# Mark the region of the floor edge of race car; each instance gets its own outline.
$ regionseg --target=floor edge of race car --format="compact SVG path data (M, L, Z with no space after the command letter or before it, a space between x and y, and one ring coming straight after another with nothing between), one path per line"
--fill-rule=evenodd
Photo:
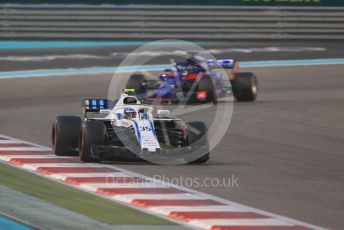
M164 182L111 165L91 163L82 163L78 161L77 157L58 157L52 154L51 149L49 148L0 134L0 160L15 167L70 186L74 188L100 196L115 202L129 206L149 214L164 218L191 228L219 230L226 229L273 229L294 230L317 229L325 229L320 227L243 205L214 196Z

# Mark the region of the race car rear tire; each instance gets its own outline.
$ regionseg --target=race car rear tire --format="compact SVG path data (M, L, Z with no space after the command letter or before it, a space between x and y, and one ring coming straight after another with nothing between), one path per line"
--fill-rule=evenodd
M135 74L131 75L127 83L127 84L126 88L131 89L135 89L135 92L138 93L145 93L146 91L146 81L144 75L140 74Z
M203 101L206 102L210 102L217 103L217 99L218 99L215 85L214 85L213 81L210 76L206 75L204 76L202 76L198 83L197 90L197 92L206 91L207 93L208 98L205 100Z
M188 145L195 145L198 147L203 147L207 150L201 153L199 158L189 163L194 164L202 164L208 161L210 157L209 148L208 134L208 130L205 123L201 122L189 122L188 124L187 122L188 132Z
M165 72L169 73L173 73L174 71L171 69L165 69L164 72L167 73Z
M77 156L78 152L77 150L79 142L79 136L81 128L81 124L82 122L80 117L72 116L58 116L54 121L52 127L52 139L53 151L55 155L60 156Z
M258 93L258 81L256 75L252 73L248 72L246 73L239 73L235 74L234 80L231 80L233 95L237 101L252 101L256 100Z
M101 160L98 158L94 158L92 155L92 146L100 145L104 145L105 143L106 126L101 122L99 121L90 120L92 121L87 121L83 124L80 137L79 152L79 157L81 161L86 162L98 162Z

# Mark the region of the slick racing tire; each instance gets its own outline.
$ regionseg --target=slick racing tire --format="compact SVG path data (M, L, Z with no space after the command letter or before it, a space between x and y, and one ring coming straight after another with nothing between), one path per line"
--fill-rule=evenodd
M164 72L167 73L172 73L175 72L171 69L165 69Z
M53 151L55 155L60 156L77 156L78 154L77 147L78 149L80 131L82 122L80 117L72 116L58 116L54 121L52 127L52 139Z
M127 83L127 84L126 88L131 89L135 89L135 92L141 94L146 92L146 81L144 75L140 74L134 74L132 75L131 75Z
M189 122L188 124L187 122L188 132L188 145L196 145L200 147L202 146L207 148L207 152L203 153L201 153L199 158L191 162L191 164L202 164L208 161L210 157L209 149L208 134L207 136L208 131L206 126L205 123L201 122Z
M92 121L87 121L83 124L80 137L79 152L79 157L81 161L86 162L98 162L101 160L98 158L94 158L92 155L92 146L100 145L104 145L105 143L106 126L101 122L99 121L94 121L90 120Z
M232 85L233 95L237 101L255 101L257 97L258 93L258 81L256 75L252 73L246 72L248 73L237 73L234 78L231 82Z
M198 83L197 89L197 93L199 92L206 91L207 93L207 97L204 101L205 102L213 102L214 104L217 103L218 98L217 95L216 88L210 76L206 75L204 76L202 76ZM202 102L204 102L203 101L199 101Z

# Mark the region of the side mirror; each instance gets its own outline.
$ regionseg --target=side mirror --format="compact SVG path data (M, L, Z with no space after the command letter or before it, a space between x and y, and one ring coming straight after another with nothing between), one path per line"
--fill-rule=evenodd
M101 114L109 114L111 111L112 110L106 109L100 109L99 112Z
M170 111L168 110L157 110L157 114L160 115L169 115L170 113Z

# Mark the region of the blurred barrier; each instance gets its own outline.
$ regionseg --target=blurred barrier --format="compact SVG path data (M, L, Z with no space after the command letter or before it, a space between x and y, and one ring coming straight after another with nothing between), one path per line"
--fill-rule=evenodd
M220 6L120 6L63 5L0 5L0 39L107 39L133 39L137 40L148 39L162 39L166 38L208 40L255 39L344 39L344 8L338 7L334 8L306 8L248 7Z

